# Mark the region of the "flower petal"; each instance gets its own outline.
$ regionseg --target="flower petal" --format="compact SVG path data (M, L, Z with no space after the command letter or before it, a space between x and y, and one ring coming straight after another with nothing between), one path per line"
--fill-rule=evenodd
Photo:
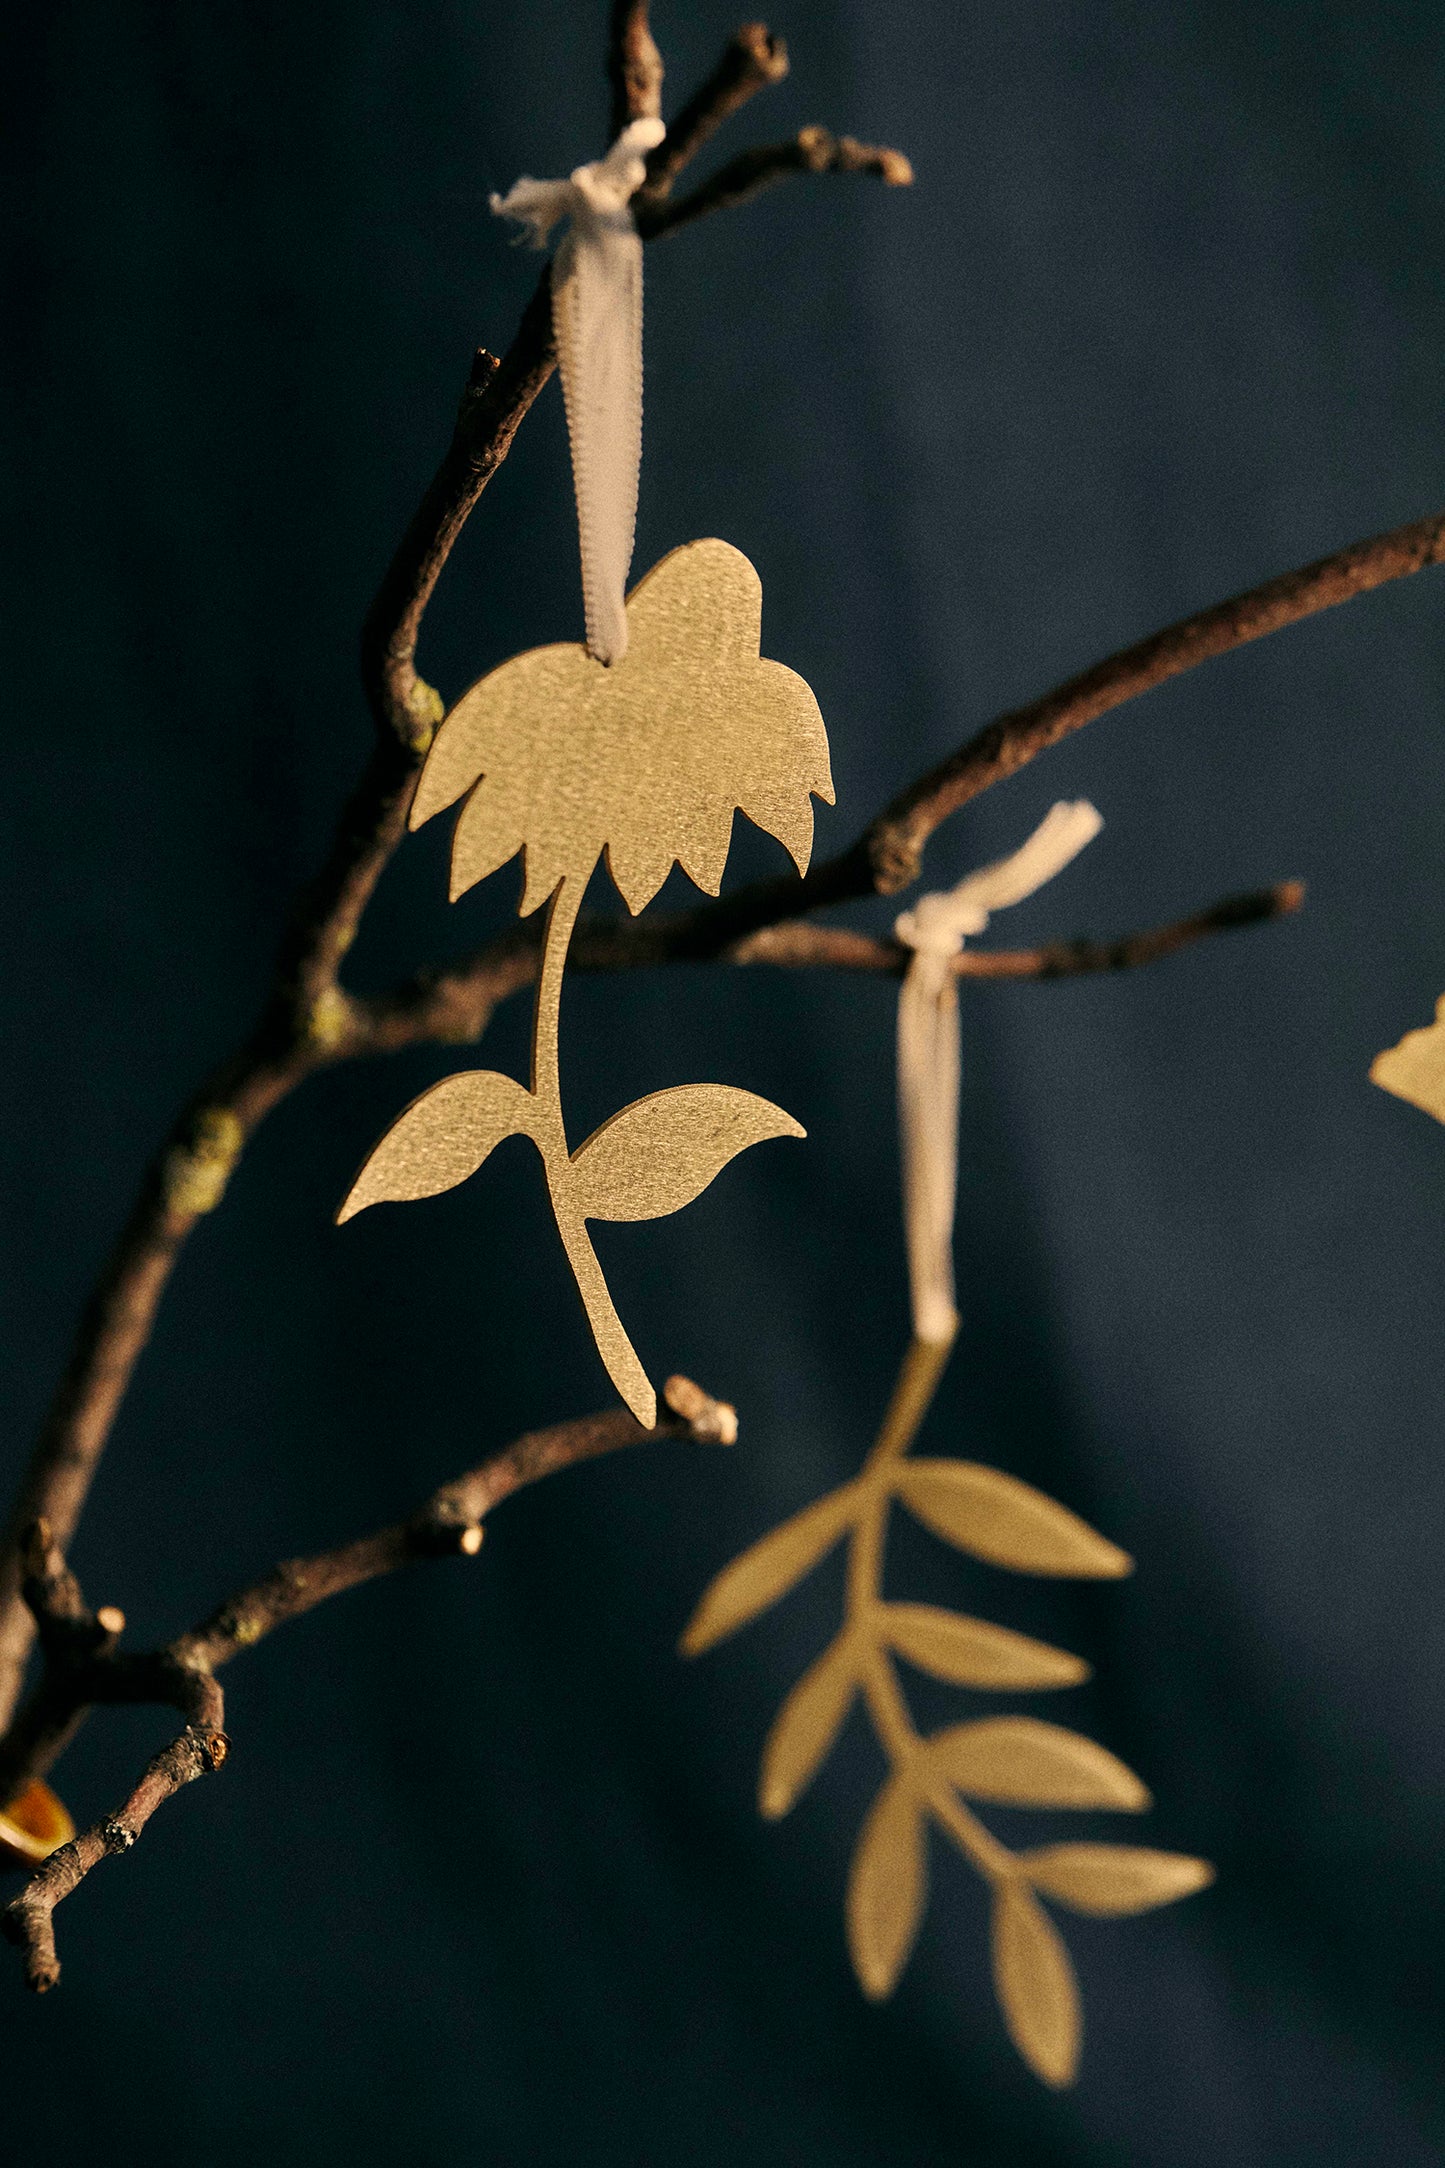
M512 859L523 846L523 834L516 807L507 804L505 790L485 780L474 789L463 810L454 833L450 877L450 899L455 902L462 894Z
M432 744L410 809L409 826L414 831L464 794L488 768L490 754L503 751L504 732L497 731L518 706L558 697L580 651L563 643L513 656L469 688L446 716Z
M545 834L537 839L529 837L524 849L524 886L518 914L527 917L549 899L564 876L570 875L584 887L595 863L595 853L590 863L583 865L580 853L560 848L554 835Z
M755 825L781 842L792 858L800 875L806 873L810 861L814 836L814 820L811 799L806 795L800 797L781 791L747 790L740 794L741 809Z
M673 861L672 851L666 843L655 840L646 832L625 830L610 835L606 847L608 869L614 883L631 913L636 916L656 894L667 877Z
M664 655L671 664L685 657L689 667L707 669L724 657L731 663L755 661L761 650L762 583L752 563L735 547L717 538L704 538L674 549L638 581L627 601L630 641Z
M714 896L718 894L730 849L734 815L731 807L703 802L697 806L689 835L677 842L677 858L684 871L700 890Z

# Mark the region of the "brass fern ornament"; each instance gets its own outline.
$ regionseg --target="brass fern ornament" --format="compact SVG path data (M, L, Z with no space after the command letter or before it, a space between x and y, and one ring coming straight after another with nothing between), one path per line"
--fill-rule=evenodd
M684 1654L699 1655L779 1600L840 1542L848 1541L845 1613L839 1633L786 1697L764 1745L758 1799L765 1818L788 1813L828 1755L852 1707L861 1699L889 1767L854 1850L845 1908L850 1955L866 1995L889 1995L913 1947L927 1902L928 1831L935 1828L968 1859L991 1888L995 1991L1010 2035L1023 2060L1051 2087L1073 2082L1083 2033L1078 1991L1068 1953L1039 1898L1102 1917L1144 1911L1206 1886L1214 1872L1203 1860L1135 1847L1078 1843L1013 1853L980 1820L974 1804L1140 1812L1151 1803L1142 1781L1110 1752L1076 1731L1025 1715L983 1717L925 1736L916 1729L897 1669L899 1659L938 1680L980 1692L1068 1689L1090 1676L1082 1658L981 1619L883 1596L883 1566L889 1515L897 1502L946 1543L990 1565L1029 1575L1111 1579L1133 1570L1129 1556L1062 1505L1008 1474L967 1461L908 1458L956 1339L952 1243L956 1190L960 1033L952 961L967 936L1062 872L1103 827L1089 802L1057 803L1019 849L901 914L894 931L914 951L899 999L897 1047L904 1208L913 1332L880 1433L859 1476L772 1531L715 1577L681 1640Z
M899 1503L944 1541L984 1562L1027 1575L1106 1579L1130 1573L1131 1559L1061 1504L1003 1472L968 1462L907 1457L951 1351L949 1339L911 1342L882 1429L859 1477L793 1516L722 1570L705 1593L681 1641L684 1654L698 1656L772 1606L846 1538L848 1550L845 1614L839 1633L786 1697L762 1749L759 1809L770 1820L789 1812L826 1759L855 1701L862 1699L888 1769L861 1831L850 1871L845 1912L851 1958L864 1993L875 2000L891 1994L916 1940L926 1907L928 1832L936 1830L971 1862L992 1892L991 1946L996 1994L1010 2037L1025 2062L1051 2087L1068 2086L1077 2074L1082 2034L1079 1992L1067 1950L1041 1899L1093 1917L1124 1917L1166 1904L1208 1886L1214 1870L1202 1859L1135 1846L1076 1842L1011 1852L975 1812L978 1804L1140 1813L1152 1803L1144 1784L1121 1760L1081 1733L1026 1715L986 1716L922 1736L913 1721L897 1668L899 1659L941 1680L978 1691L1046 1691L1082 1683L1090 1669L1078 1656L973 1617L884 1598L883 1564L889 1514Z
M487 1069L447 1077L408 1106L369 1155L337 1215L343 1222L373 1203L435 1196L467 1180L506 1136L529 1136L541 1156L557 1224L600 1354L621 1397L644 1427L655 1424L656 1395L615 1309L585 1222L663 1218L693 1201L740 1151L772 1137L803 1137L803 1127L777 1106L735 1087L699 1083L656 1093L624 1107L573 1150L566 1139L558 1058L560 995L567 951L588 882L600 856L634 915L654 897L675 860L702 890L718 893L737 809L781 841L802 873L812 853L812 796L833 802L826 732L813 694L799 675L760 656L761 582L748 560L724 541L701 540L670 553L627 598L628 652L606 667L573 642L517 655L469 689L443 722L421 777L411 815L413 829L463 798L451 855L452 900L519 854L524 858L523 916L547 904L546 930L534 1009L530 1086Z

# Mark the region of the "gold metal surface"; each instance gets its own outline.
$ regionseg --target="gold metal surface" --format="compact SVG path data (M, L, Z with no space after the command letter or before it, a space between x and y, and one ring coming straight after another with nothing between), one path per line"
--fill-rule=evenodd
M410 819L414 829L470 791L453 844L451 891L454 899L521 851L525 854L524 916L546 901L565 877L580 891L604 849L612 878L634 914L656 895L675 858L700 889L717 894L727 856L735 807L784 844L801 872L809 862L813 833L812 794L832 804L833 792L824 725L812 691L793 671L760 657L761 583L750 561L724 541L703 539L671 552L640 581L627 602L630 646L622 661L604 667L575 642L531 650L501 665L463 695L442 725L421 779Z
M410 819L413 828L467 794L454 839L450 887L454 899L522 851L526 863L521 913L550 904L534 1010L530 1089L495 1071L467 1071L443 1080L406 1108L371 1153L337 1214L342 1222L373 1203L438 1195L473 1175L504 1136L527 1135L542 1156L557 1224L605 1367L626 1404L646 1427L655 1423L655 1393L617 1313L584 1223L662 1218L690 1203L738 1153L765 1139L805 1133L782 1109L735 1087L699 1083L653 1094L622 1108L573 1151L566 1140L558 1062L559 1005L566 952L588 881L600 855L634 914L656 894L675 859L702 889L718 892L737 808L785 844L801 873L812 853L812 794L833 801L826 736L815 698L800 676L760 656L761 582L747 559L724 542L706 539L673 552L640 582L627 603L630 639L626 657L604 667L576 643L533 650L502 665L465 693L442 725L421 777Z
M1377 1056L1369 1072L1372 1082L1445 1123L1445 994L1437 1002L1435 1020L1431 1025L1407 1033L1398 1044Z
M1089 1666L1072 1654L987 1622L931 1606L892 1602L882 1592L887 1516L898 1502L947 1543L993 1565L1035 1575L1114 1579L1131 1571L1131 1559L1066 1508L1012 1476L971 1462L906 1458L950 1354L952 1339L911 1342L877 1440L859 1477L793 1516L724 1568L704 1595L680 1645L691 1656L710 1648L783 1597L846 1536L849 1547L845 1614L839 1633L786 1697L763 1748L758 1804L768 1819L789 1812L828 1755L855 1701L861 1699L890 1766L854 1849L845 1907L850 1953L863 1991L875 2000L891 1993L915 1942L928 1900L928 1828L935 1827L966 1856L991 1887L994 1986L1010 2037L1034 2072L1052 2087L1068 2085L1076 2075L1082 2037L1079 1995L1069 1956L1039 1897L1096 1917L1126 1916L1174 1901L1208 1885L1214 1870L1201 1859L1130 1846L1078 1843L1012 1852L988 1831L969 1801L1020 1807L1141 1812L1151 1804L1145 1785L1115 1755L1080 1733L1027 1716L984 1717L925 1735L916 1730L895 1666L899 1659L937 1679L981 1691L1065 1689L1088 1678Z

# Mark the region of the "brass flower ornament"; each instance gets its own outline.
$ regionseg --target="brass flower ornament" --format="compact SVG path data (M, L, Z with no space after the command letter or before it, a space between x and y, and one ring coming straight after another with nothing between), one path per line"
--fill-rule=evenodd
M535 649L503 663L462 697L441 728L420 782L410 821L414 829L470 791L456 830L450 875L453 900L522 851L527 869L521 912L529 915L566 879L580 893L604 849L613 881L634 915L654 898L675 859L699 888L716 895L726 862L735 807L784 844L801 872L809 863L813 834L812 794L834 801L826 735L815 697L797 673L760 657L761 583L747 557L721 540L701 540L674 551L645 576L628 598L629 649L624 659L604 669L575 642Z
M493 1071L468 1071L443 1080L407 1107L369 1156L337 1216L343 1221L374 1202L433 1196L469 1178L506 1135L529 1135L542 1156L557 1222L601 1355L618 1390L641 1423L655 1422L655 1394L617 1316L584 1221L660 1218L691 1202L738 1152L769 1137L805 1134L782 1109L735 1087L695 1084L651 1095L619 1111L573 1151L566 1144L557 1056L561 980L570 936L599 855L633 914L655 896L675 860L702 890L718 893L737 809L781 841L803 873L813 846L812 796L833 802L826 733L813 693L797 674L760 656L761 585L752 564L728 543L704 539L674 551L645 576L628 599L629 649L607 667L570 642L516 656L471 687L446 718L427 759L411 814L413 829L465 796L454 838L450 884L453 901L521 852L524 856L523 916L550 902L534 1012L531 1088Z

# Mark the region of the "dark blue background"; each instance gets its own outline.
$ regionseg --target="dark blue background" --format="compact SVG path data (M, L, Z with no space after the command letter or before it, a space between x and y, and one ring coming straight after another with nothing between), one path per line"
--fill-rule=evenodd
M840 1914L847 1855L880 1766L861 1725L789 1823L764 1828L753 1811L756 1751L778 1700L837 1619L837 1568L694 1669L672 1647L700 1588L743 1543L857 1467L905 1337L887 984L695 970L569 988L563 1062L578 1131L636 1091L702 1077L746 1083L798 1113L811 1141L751 1154L678 1219L603 1234L620 1306L653 1372L686 1368L742 1407L739 1451L664 1448L577 1472L507 1506L480 1561L402 1578L309 1617L228 1675L234 1760L63 1910L64 1986L40 2005L0 1978L7 2164L155 2163L876 2164L1427 2164L1440 2146L1445 1134L1366 1083L1367 1066L1445 987L1445 638L1434 574L1229 659L1095 726L957 820L929 856L935 886L1021 839L1055 796L1092 796L1108 826L1075 870L994 929L1001 941L1123 929L1286 874L1311 882L1307 915L1123 979L967 993L959 1259L966 1330L923 1447L987 1459L1051 1488L1139 1556L1135 1580L1078 1594L974 1569L918 1533L890 1553L894 1592L973 1607L1089 1653L1098 1684L1052 1705L1134 1762L1160 1802L1132 1836L1213 1856L1216 1891L1135 1923L1069 1923L1089 2027L1078 2091L1050 2097L1012 2057L989 1994L981 1891L942 1853L922 1943L892 2005L866 2008L847 1971ZM11 14L4 67L5 895L3 1462L18 1468L145 1155L259 1002L290 887L312 869L368 738L352 657L363 604L443 442L472 344L504 345L535 271L486 214L486 192L603 147L602 2L59 0ZM738 142L818 119L909 151L917 188L800 184L649 257L647 438L637 565L708 532L747 549L764 577L766 650L807 674L829 720L840 803L821 844L842 843L887 792L1003 706L1217 596L1445 502L1445 21L1425 0L1014 0L791 1L792 80L733 131ZM319 1079L272 1119L184 1260L97 1487L76 1557L94 1599L122 1602L138 1639L167 1634L274 1558L388 1518L513 1431L606 1402L530 1157L514 1144L464 1193L333 1230L330 1214L362 1152L408 1096L457 1063L441 1050ZM499 658L580 624L564 436L551 387L473 522L431 615L421 663L449 697ZM426 834L388 876L353 965L375 985L505 923L514 876L448 910L442 834ZM103 1811L164 1727L145 1711L94 1722L62 1780L78 1813ZM674 105L734 20L713 4L659 9ZM520 1005L488 1033L484 1060L522 1062ZM746 834L731 872L776 867L777 847Z

